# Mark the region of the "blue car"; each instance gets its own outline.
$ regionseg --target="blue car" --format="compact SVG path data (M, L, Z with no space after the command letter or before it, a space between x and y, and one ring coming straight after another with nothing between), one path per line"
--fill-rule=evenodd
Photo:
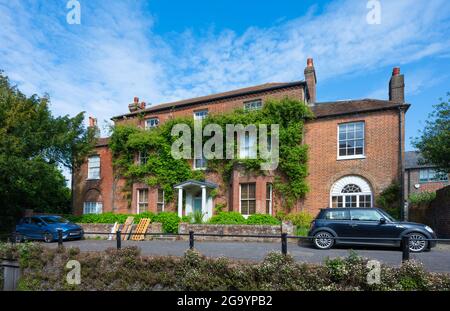
M16 240L20 242L26 240L42 240L48 243L58 240L58 230L62 230L62 237L64 240L73 239L79 239L83 238L84 232L81 226L70 222L67 220L59 216L49 215L43 216L34 216L22 218L16 226Z

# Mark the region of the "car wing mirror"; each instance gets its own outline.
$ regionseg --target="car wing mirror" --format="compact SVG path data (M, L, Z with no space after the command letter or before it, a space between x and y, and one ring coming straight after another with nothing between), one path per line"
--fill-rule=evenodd
M386 223L386 219L385 218L381 218L380 220L380 224L385 224Z

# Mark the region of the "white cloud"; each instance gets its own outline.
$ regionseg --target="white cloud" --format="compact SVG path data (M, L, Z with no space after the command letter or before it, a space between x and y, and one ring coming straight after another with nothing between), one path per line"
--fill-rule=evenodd
M364 72L381 66L411 63L432 56L447 56L450 45L447 26L450 9L444 0L427 1L410 0L382 1L381 25L368 25L366 21L366 1L338 1L328 6L318 16L314 6L303 16L294 20L279 22L274 26L266 28L250 27L241 36L231 30L223 30L217 33L212 30L201 36L191 31L164 37L159 36L152 31L153 19L139 2L119 1L82 1L82 25L67 25L65 21L65 1L55 2L47 1L41 5L30 2L0 0L0 66L27 94L49 92L55 114L73 114L84 110L102 120L125 112L133 96L155 103L208 94L270 81L288 81L302 79L307 56L314 57L318 78L321 82L344 75L354 75L364 78ZM421 84L417 83L417 91Z

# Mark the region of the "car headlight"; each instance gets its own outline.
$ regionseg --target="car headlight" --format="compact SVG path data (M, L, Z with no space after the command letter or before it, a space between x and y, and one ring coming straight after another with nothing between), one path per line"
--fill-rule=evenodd
M431 227L427 226L425 226L425 230L426 230L431 233L433 233L433 229Z

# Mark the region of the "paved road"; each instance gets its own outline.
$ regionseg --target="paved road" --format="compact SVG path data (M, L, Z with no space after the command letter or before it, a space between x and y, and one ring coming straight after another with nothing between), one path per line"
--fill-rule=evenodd
M280 251L281 243L249 242L229 242L195 241L195 248L201 253L209 257L226 257L243 260L258 261L262 260L269 251ZM188 247L188 241L153 240L151 241L122 241L122 247L134 245L138 246L141 250L141 255L163 255L182 256ZM330 250L318 250L308 245L298 245L294 243L288 243L288 251L297 261L313 263L322 263L326 257L332 258L339 257L345 257L349 255L350 248L346 247L334 248ZM423 263L426 269L430 271L441 272L450 272L450 245L440 245L431 251L417 254L411 254L411 258ZM402 254L398 249L386 248L352 248L361 256L378 260L384 263L396 266L401 263ZM116 247L116 241L97 240L65 241L64 244L67 247L78 247L82 251L102 251L111 247ZM45 244L51 247L57 247L57 243Z

